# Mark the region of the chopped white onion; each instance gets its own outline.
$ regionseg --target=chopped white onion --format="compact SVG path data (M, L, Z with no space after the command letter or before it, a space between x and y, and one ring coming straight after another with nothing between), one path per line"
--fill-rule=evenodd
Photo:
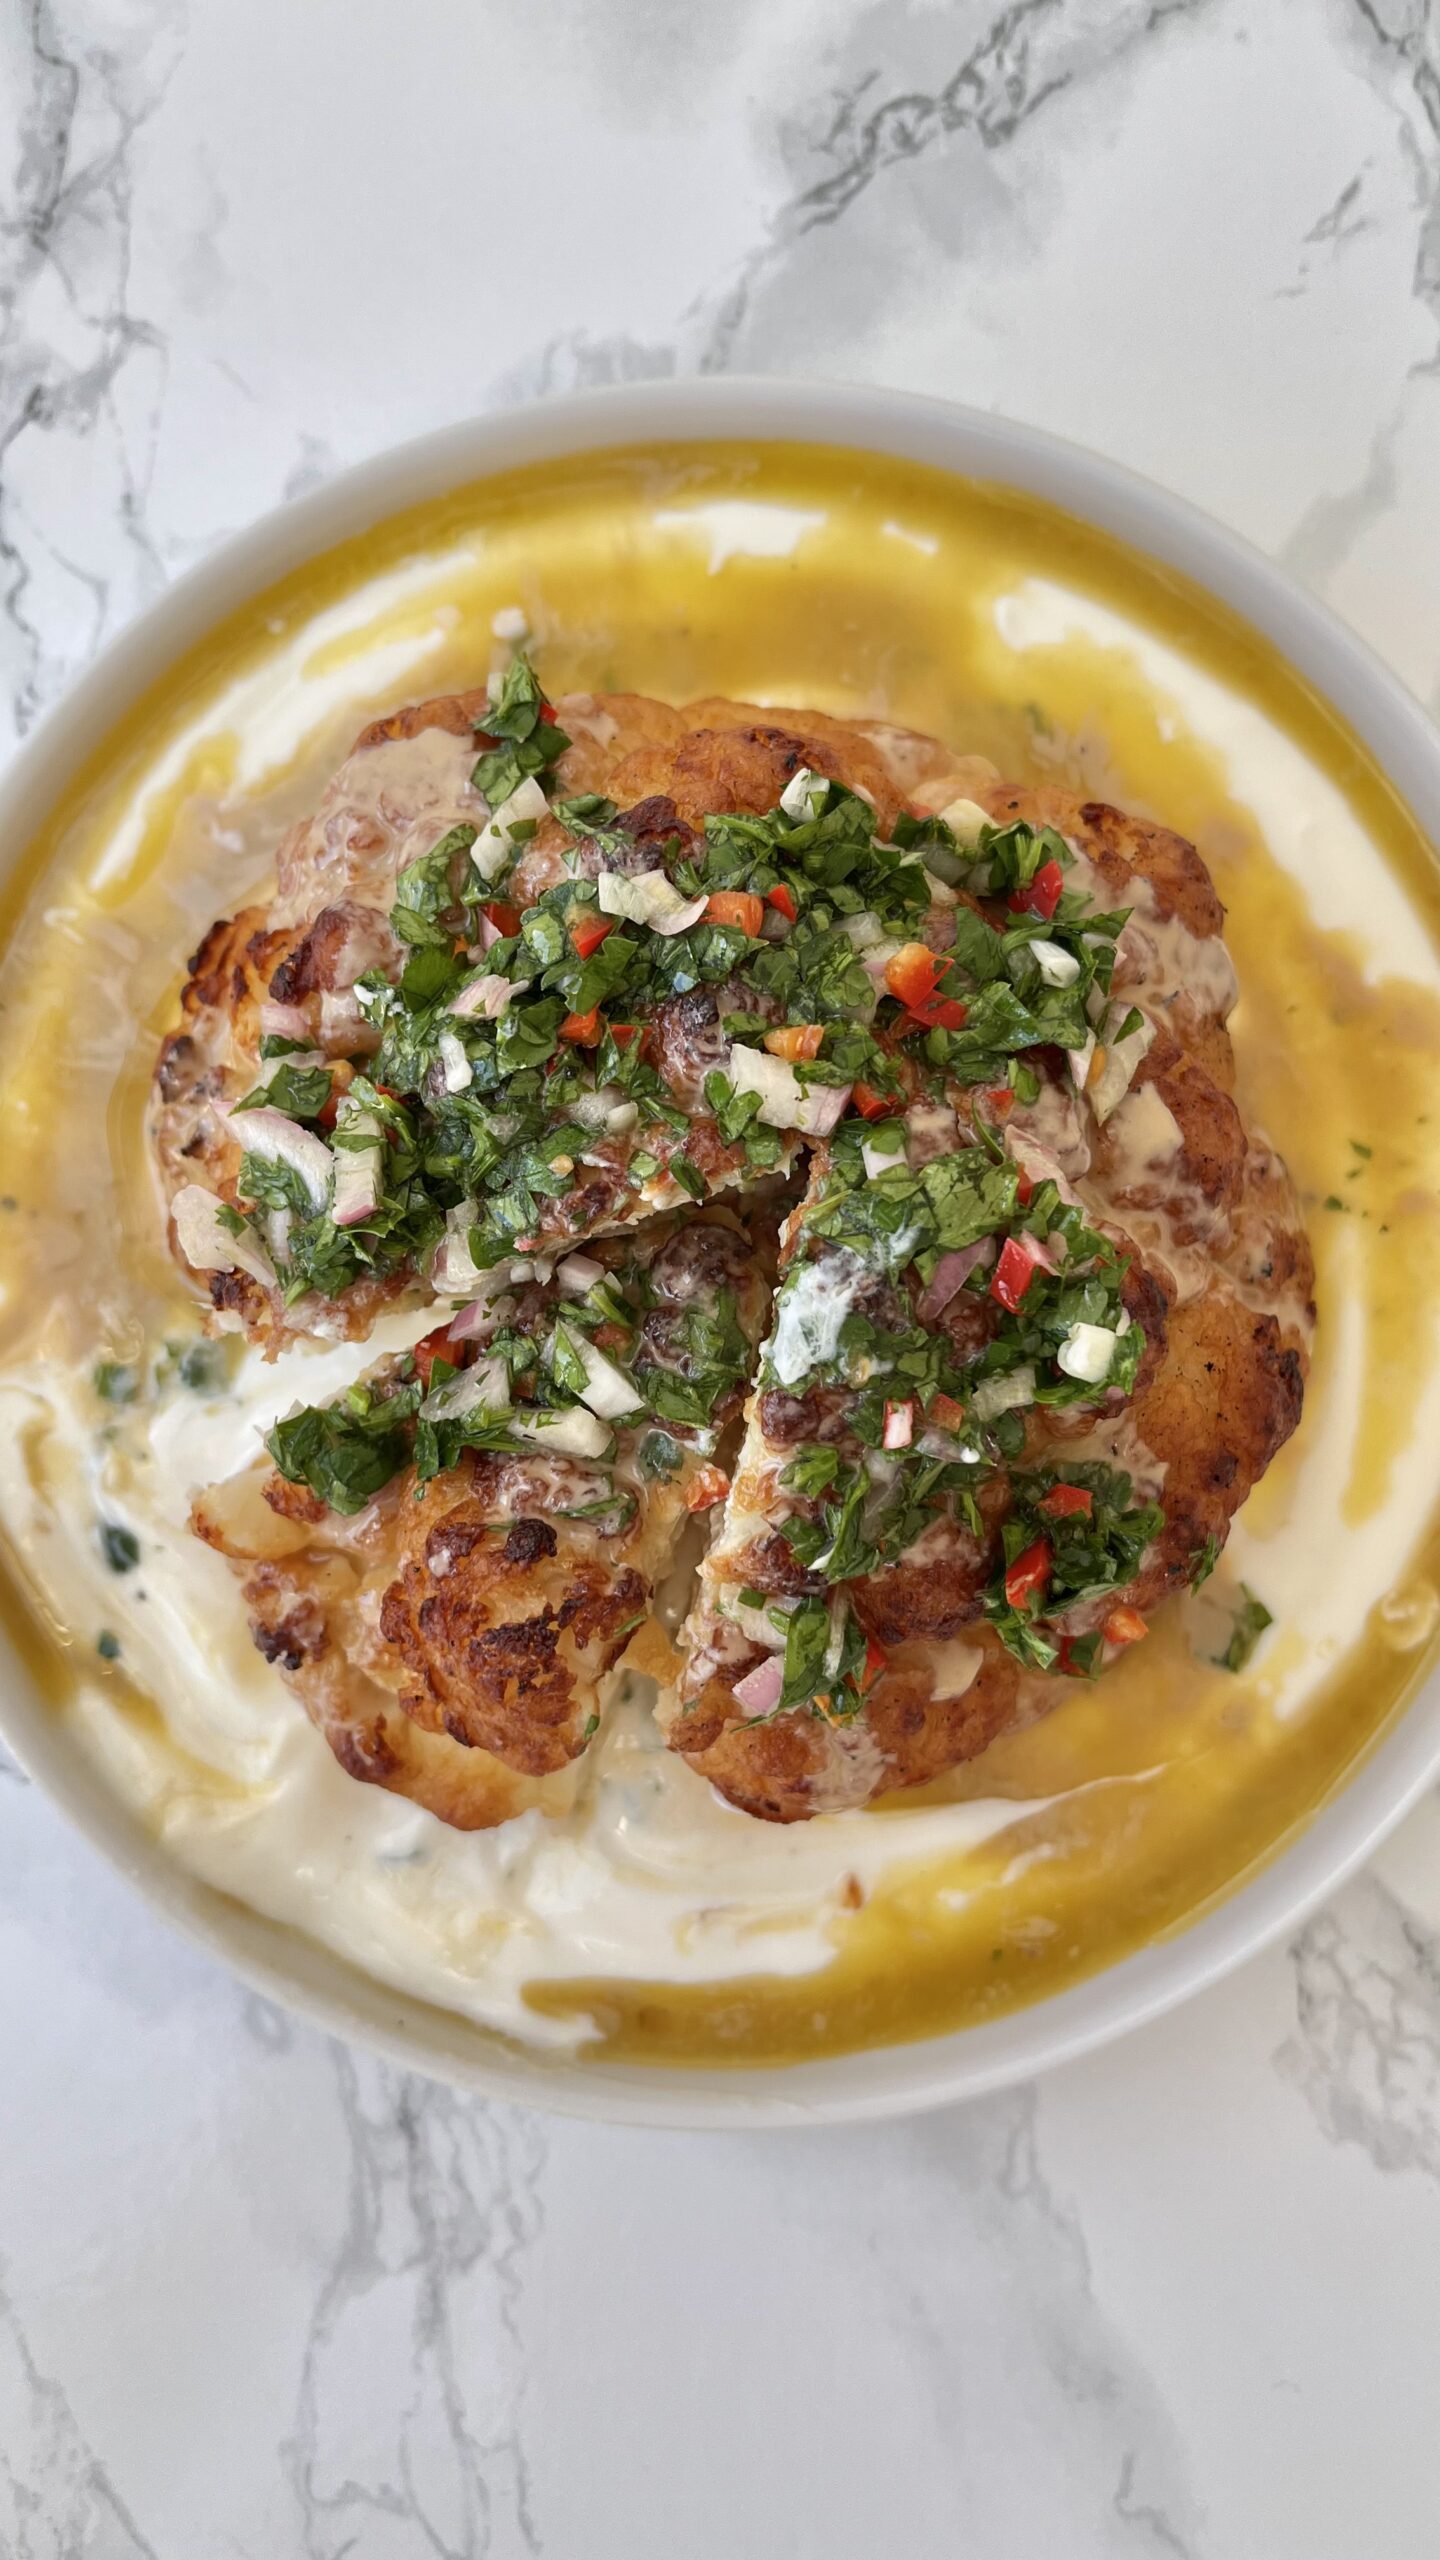
M509 860L514 850L509 831L515 824L542 819L547 814L548 804L539 782L532 776L527 776L488 819L471 849L471 861L480 878L488 882L496 878Z
M951 884L927 862L920 865L932 906L943 909L955 909L959 903L957 893Z
M961 849L972 854L979 851L981 830L992 826L994 822L986 811L971 799L958 796L941 811L942 820L950 829Z
M794 1129L813 1136L827 1135L837 1124L849 1100L851 1088L820 1085L803 1088L788 1063L766 1052L736 1044L730 1048L727 1065L731 1081L738 1092L757 1093L761 1098L760 1121L771 1128Z
M787 1622L798 1604L794 1598L780 1595L766 1595L763 1606L758 1608L740 1599L737 1586L725 1584L718 1595L719 1612L727 1622L737 1627L750 1641L770 1652L783 1652L787 1641ZM771 1611L782 1621L777 1625Z
M601 871L597 881L600 909L605 915L640 924L671 938L686 930L702 916L707 902L704 893L686 900L659 868L635 874Z
M588 1129L596 1130L610 1126L612 1112L623 1102L620 1088L612 1085L581 1092L566 1107L566 1117Z
M478 1217L478 1203L467 1199L446 1213L446 1231L433 1255L430 1270L431 1284L439 1295L490 1297L507 1284L502 1274L476 1266L469 1250L468 1236Z
M315 1209L325 1208L329 1195L333 1159L330 1149L322 1139L276 1109L265 1106L229 1119L230 1132L244 1151L268 1161L286 1164L297 1173Z
M601 1418L582 1404L552 1413L535 1408L516 1413L511 1426L516 1435L559 1454L583 1458L604 1456L611 1444L611 1433Z
M221 1201L202 1185L188 1183L177 1192L171 1205L177 1240L187 1262L196 1271L242 1271L266 1287L276 1285L275 1269L258 1240L249 1232L234 1236L220 1220Z
M559 1263L555 1275L563 1295L578 1298L584 1296L605 1277L605 1269L599 1262L581 1254L574 1254Z
M1040 1144L1012 1123L1004 1135L1007 1152L1023 1174L1036 1186L1047 1180L1054 1181L1061 1200L1070 1206L1081 1206L1079 1196L1064 1170L1060 1158L1050 1149Z
M864 1170L872 1180L893 1169L905 1167L907 1161L903 1143L899 1148L885 1149L867 1138L862 1141L861 1153Z
M652 921L651 929L665 938L674 938L688 930L704 916L709 898L702 892L696 898L686 901L676 910Z
M830 788L829 779L814 769L802 766L786 785L780 796L779 807L795 822L804 823L818 817L824 810Z
M419 1410L429 1420L453 1419L478 1410L509 1411L512 1401L506 1364L497 1357L478 1361L426 1395Z
M448 1030L439 1034L438 1047L445 1092L452 1094L466 1090L473 1081L473 1067L459 1035Z
M562 1343L577 1356L586 1373L586 1383L580 1391L582 1400L594 1414L613 1420L637 1411L643 1401L629 1378L580 1331L557 1327L546 1360L553 1370L557 1348Z
M1022 1408L1035 1402L1036 1380L1034 1368L1027 1365L1005 1374L981 1381L970 1400L971 1413L976 1422L984 1423L1007 1411Z
M1155 1028L1148 1022L1142 1022L1141 1026L1121 1040L1104 1047L1097 1046L1084 1089L1098 1122L1103 1125L1124 1098L1139 1067L1155 1038Z
M529 636L528 618L524 608L518 604L500 608L492 617L491 634L500 641L518 646Z
M1076 1323L1069 1330L1056 1355L1059 1367L1070 1377L1089 1384L1099 1384L1108 1375L1113 1359L1118 1336L1111 1328L1085 1323Z
M1067 1051L1067 1061L1071 1080L1077 1092L1084 1094L1097 1043L1093 1030L1081 1048Z
M840 928L852 942L857 950L865 950L883 939L883 930L878 916L869 910L845 919Z
M1076 956L1048 938L1037 938L1028 945L1029 952L1038 965L1045 985L1062 989L1074 985L1080 974L1080 962Z

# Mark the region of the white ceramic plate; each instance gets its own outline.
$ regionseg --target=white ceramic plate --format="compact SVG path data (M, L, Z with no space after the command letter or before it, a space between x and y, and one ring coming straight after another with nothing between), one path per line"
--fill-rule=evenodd
M875 2117L925 2108L1012 2082L1105 2042L1208 1985L1297 1922L1370 1854L1440 1769L1440 1679L1433 1679L1340 1793L1282 1855L1223 1903L1179 1933L1040 2003L959 2033L791 2067L715 2070L585 2062L502 2048L457 2018L387 1990L295 1933L248 1911L182 1873L117 1800L43 1705L21 1662L0 1634L0 1731L30 1774L148 1899L257 1986L328 2029L366 2041L400 2062L496 2094L584 2116L685 2126L766 2125ZM225 545L131 627L25 745L0 786L0 845L23 849L89 743L109 729L172 662L246 599L312 556L380 519L480 476L587 450L650 441L789 439L867 449L1020 489L1071 512L1205 587L1267 637L1358 731L1431 837L1440 840L1440 737L1407 692L1337 621L1234 536L1155 487L1056 439L997 419L888 391L709 379L625 388L445 430L358 467Z

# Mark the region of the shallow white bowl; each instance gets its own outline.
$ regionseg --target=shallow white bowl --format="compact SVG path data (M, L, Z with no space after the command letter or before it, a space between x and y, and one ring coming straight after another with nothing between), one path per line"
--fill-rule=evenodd
M110 1792L45 1706L19 1659L0 1634L0 1733L31 1775L148 1900L260 1988L327 2029L374 2045L398 2062L483 2091L581 2116L682 2126L773 2126L902 2114L997 2088L1102 2044L1197 1992L1293 1926L1368 1856L1440 1770L1440 1676L1433 1678L1348 1784L1271 1865L1183 1931L1054 1996L991 2023L936 2038L792 2067L719 2070L589 2063L506 2049L457 2018L387 1990L289 1929L263 1919L182 1873ZM873 450L1023 490L1071 512L1202 585L1257 628L1353 724L1433 839L1440 840L1440 736L1402 686L1338 621L1237 538L1164 491L1060 440L989 416L890 391L713 378L627 387L446 429L362 465L223 546L126 631L28 742L0 784L0 846L23 850L82 755L179 656L245 600L315 554L398 510L485 475L588 450L650 441L795 440Z

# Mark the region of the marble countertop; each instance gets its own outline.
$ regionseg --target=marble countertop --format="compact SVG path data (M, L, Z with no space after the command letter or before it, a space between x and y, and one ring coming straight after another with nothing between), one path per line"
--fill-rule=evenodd
M909 2125L768 2139L646 2135L549 2122L412 2079L294 2024L166 1932L0 1761L0 2552L6 2560L511 2560L976 2554L980 2560L1431 2560L1440 2547L1440 1807L1424 1804L1375 1864L1297 1936L1166 2022L1039 2085ZM1058 428L1151 474L1234 524L1322 593L1440 710L1440 6L1433 0L558 0L528 11L489 0L16 0L0 19L0 722L13 737L171 575L279 500L368 452L451 417L580 385L706 369L827 373L925 388Z

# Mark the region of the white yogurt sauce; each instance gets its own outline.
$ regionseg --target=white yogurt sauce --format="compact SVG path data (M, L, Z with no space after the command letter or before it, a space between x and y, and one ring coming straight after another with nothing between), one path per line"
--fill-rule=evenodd
M838 1355L841 1331L867 1276L863 1262L850 1252L834 1251L823 1259L798 1263L785 1280L778 1300L776 1328L768 1353L769 1362L782 1386L793 1385L813 1367L824 1367Z
M34 1481L8 1456L0 1492L6 1522L49 1604L73 1626L116 1631L126 1673L160 1708L163 1731L120 1717L104 1684L86 1684L78 1710L88 1742L174 1855L208 1882L306 1930L390 1984L517 2035L573 2043L585 2030L541 2018L522 1998L526 1982L584 1974L712 1980L751 1970L800 1973L825 1963L847 1878L868 1892L895 1859L894 1825L855 1814L780 1830L730 1809L660 1741L644 1680L622 1676L603 1734L582 1764L574 1808L558 1819L531 1813L491 1833L459 1834L399 1798L349 1780L249 1638L239 1588L223 1561L188 1534L188 1493L245 1465L269 1424L299 1399L331 1394L383 1349L398 1349L427 1328L424 1313L389 1319L370 1342L319 1355L292 1351L270 1366L247 1351L230 1392L206 1398L175 1385L155 1404L119 1408L108 1444L96 1444L96 1403L87 1378L51 1365L0 1380L0 1436L8 1453L28 1436ZM922 1858L965 1849L1014 1819L1015 1807L999 1803L921 1811L905 1822L904 1853ZM125 1524L141 1545L136 1571L119 1577L103 1561L96 1523Z

